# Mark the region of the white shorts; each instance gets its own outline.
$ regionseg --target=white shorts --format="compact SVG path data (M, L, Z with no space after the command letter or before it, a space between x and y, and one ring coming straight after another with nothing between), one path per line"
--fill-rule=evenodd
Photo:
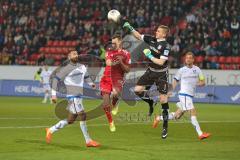
M78 97L74 98L68 98L68 105L67 109L70 113L75 114L76 114L84 110L84 108L82 102L82 98L77 98Z
M50 91L51 89L51 88L49 84L43 84L43 88L45 92L47 90Z
M192 99L193 98L187 95L179 95L179 98L180 102L176 103L177 107L184 111L187 111L193 109L194 107Z

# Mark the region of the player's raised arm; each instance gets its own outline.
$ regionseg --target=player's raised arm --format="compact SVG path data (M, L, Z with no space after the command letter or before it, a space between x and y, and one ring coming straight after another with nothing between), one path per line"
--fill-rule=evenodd
M127 28L132 34L133 36L139 40L142 40L143 35L142 35L131 26L129 22L125 22L123 26L123 28Z

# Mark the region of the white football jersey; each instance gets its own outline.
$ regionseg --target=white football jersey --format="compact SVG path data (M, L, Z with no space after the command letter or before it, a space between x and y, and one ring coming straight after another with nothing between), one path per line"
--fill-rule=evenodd
M192 96L194 96L198 81L204 79L204 77L200 68L194 65L193 64L192 68L185 66L179 69L177 73L174 78L175 79L178 81L180 81L180 89L179 94L184 94Z
M57 75L53 78L52 87L52 95L56 95L57 84L59 80L62 80L64 82L66 89L66 96L68 97L72 97L81 96L83 93L83 88L84 82L86 82L90 85L94 84L93 83L88 74L86 66L79 63L75 64L70 63L65 66L61 68L60 69L56 74Z
M41 76L40 74L43 84L49 84L49 80L52 73L52 71L48 70L46 71L44 68L42 72L41 71Z
M87 71L86 67L83 65L79 65L78 67L73 70L66 76L64 80L64 84L67 86L70 86L83 87L84 79L85 75Z

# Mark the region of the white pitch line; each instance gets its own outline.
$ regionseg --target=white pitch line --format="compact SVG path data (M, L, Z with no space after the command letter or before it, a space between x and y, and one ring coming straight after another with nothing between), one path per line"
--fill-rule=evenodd
M5 127L0 127L0 129L25 129L40 128L45 128L50 126L7 126ZM117 124L117 126L121 126L134 125L149 125L152 123L148 122L138 122L136 123L131 123ZM240 123L240 121L200 121L200 123ZM105 123L103 124L89 124L87 125L93 127L102 126L107 126L109 125ZM191 122L169 122L171 123L180 124L189 123Z

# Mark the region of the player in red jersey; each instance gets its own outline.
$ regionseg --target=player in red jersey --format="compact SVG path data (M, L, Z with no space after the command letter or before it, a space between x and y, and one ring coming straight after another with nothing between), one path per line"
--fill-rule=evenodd
M106 66L104 72L102 79L101 77L100 86L101 94L103 98L103 108L107 117L110 127L110 131L114 133L116 129L112 118L112 114L117 114L118 106L117 108L118 98L119 96L122 90L122 89L124 82L124 74L128 72L129 72L130 68L131 59L130 58L130 53L127 51L122 49L122 39L121 35L117 34L116 34L112 37L112 41L113 49L106 52ZM111 114L111 108L113 109Z

